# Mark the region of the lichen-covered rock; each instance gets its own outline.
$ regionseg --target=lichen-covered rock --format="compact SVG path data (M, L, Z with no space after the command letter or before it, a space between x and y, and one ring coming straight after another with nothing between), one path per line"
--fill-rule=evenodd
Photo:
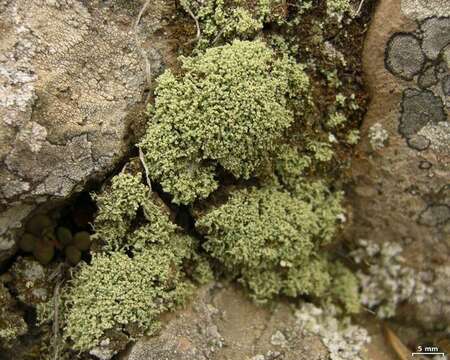
M365 346L370 342L370 337L365 329L359 326L352 324L349 318L338 320L336 316L336 309L331 306L325 309L318 308L309 303L303 303L295 313L297 320L297 324L303 333L308 334L313 334L319 337L328 350L330 360L362 360L366 358Z
M403 14L411 19L416 20L423 20L430 17L435 16L450 16L450 3L446 1L438 0L401 0L401 9Z
M273 155L286 130L294 123L294 115L301 113L308 97L309 80L302 66L286 56L279 60L274 52L261 41L235 41L231 44L209 49L197 56L182 59L183 76L175 76L172 71L167 71L159 77L154 113L146 134L140 144L152 179L160 183L165 191L173 195L173 202L180 204L191 204L197 199L205 199L219 186L216 173L219 166L238 178L248 179L256 174Z
M360 240L358 244L358 249L353 252L352 256L357 264L368 264L366 272L361 270L357 273L361 283L361 302L370 309L376 312L378 317L383 318L390 318L395 316L398 306L403 302L408 301L409 303L420 304L433 293L433 289L426 284L430 282L426 273L417 271L405 264L405 260L402 256L402 247L398 244L394 244L385 242L380 245L377 243L370 243L364 240Z
M343 265L332 263L320 247L331 242L337 229L338 218L343 214L340 193L332 193L321 183L300 184L291 194L276 185L232 191L227 202L199 217L196 222L196 228L205 236L206 240L203 246L212 257L220 261L228 272L236 276L251 292L252 297L257 301L263 303L281 294L293 297L305 294L322 298L329 297L343 304L348 313L359 311L358 286L356 281Z
M288 360L317 360L327 358L329 353L327 349L322 343L319 336L303 333L291 308L285 304L279 304L271 310L257 306L248 299L242 291L230 286L211 284L199 290L198 294L191 304L184 310L177 312L175 316L169 320L159 335L149 338L143 338L133 345L128 353L123 355L120 360L203 360L242 359L267 360L281 358Z
M416 134L424 127L429 124L432 125L447 120L447 114L440 98L436 96L430 91L427 90L421 91L413 89L407 89L403 92L402 105L402 113L400 119L399 132L406 137Z
M142 106L142 95L147 83L141 51L133 35L133 25L141 5L137 2L128 8L115 1L105 7L101 1L94 0L86 2L72 1L19 0L2 2L0 6L1 49L0 66L0 262L14 251L14 229L19 228L23 219L41 203L64 199L83 188L86 182L110 171L128 150L131 137L130 128L139 123L139 110ZM148 58L154 73L159 72L163 59L155 48L150 48ZM161 27L160 11L161 3L153 7L153 29ZM142 19L146 27L149 19Z
M367 82L372 99L361 130L362 139L357 148L358 158L354 160L352 169L355 186L349 199L353 207L352 225L348 229L347 236L353 241L364 238L369 244L376 243L382 248L384 243L401 247L403 260L389 273L396 274L390 281L388 272L384 273L396 256L392 257L379 267L375 266L368 270L373 272L372 277L362 280L368 292L370 287L375 298L369 299L363 294L363 300L373 304L381 299L380 308L387 298L399 303L398 318L411 319L407 314L426 313L426 317L418 315L416 325L425 328L427 332L437 329L437 324L450 324L449 307L449 293L437 296L443 281L450 282L448 272L442 270L442 265L448 263L450 252L450 228L449 211L450 201L447 196L450 174L449 110L440 82L450 73L444 58L446 43L444 34L437 35L448 21L448 2L413 0L381 0L377 7L367 36L363 58ZM426 65L408 82L385 63L385 58L391 39L397 37L399 33L416 37L422 52L435 61L426 60ZM373 154L370 137L371 128L378 123L386 130L389 140L383 147ZM433 295L423 291L418 302L415 287L429 289ZM416 58L407 61L421 63L424 55L416 50ZM408 304L403 312L402 297ZM420 19L418 24L412 19Z
M420 27L423 33L422 47L423 51L428 58L432 60L436 60L440 53L442 48L449 44L450 40L450 17L432 17L422 22Z
M388 43L386 51L386 66L395 74L408 80L411 80L414 76L420 72L424 64L425 60L419 41L414 35L401 33L393 36Z

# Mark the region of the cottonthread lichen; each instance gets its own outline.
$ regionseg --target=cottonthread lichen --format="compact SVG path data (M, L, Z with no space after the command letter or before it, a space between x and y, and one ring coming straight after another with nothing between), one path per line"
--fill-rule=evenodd
M234 39L250 39L254 37L258 31L262 29L264 20L271 12L270 4L274 0L259 0L259 4L255 6L253 1L231 0L232 1L218 0L208 0L204 1L194 0L182 0L181 4L188 12L192 11L195 15L199 23L201 30L201 37L198 39L197 48L202 49L206 48L212 45L221 38L225 40Z
M124 173L113 178L110 190L100 195L93 194L93 198L97 203L99 210L94 223L95 233L94 237L101 240L104 244L106 250L117 250L125 246L125 239L128 233L131 223L135 217L140 206L148 201L149 197L149 191L141 182L139 177Z
M247 179L255 173L273 153L284 132L294 121L295 110L300 111L301 105L305 99L309 82L301 65L286 57L276 58L274 53L261 42L235 41L231 44L211 49L196 57L182 59L184 75L177 77L169 70L159 77L154 114L145 136L140 145L143 151L152 179L160 182L164 190L172 194L174 203L188 204L199 198L205 198L218 187L215 170L219 165L238 178Z
M214 258L221 261L228 271L237 275L242 283L246 285L252 293L253 298L259 302L265 302L280 294L294 297L304 294L319 296L328 294L332 281L332 274L344 270L336 270L335 266L320 249L321 245L330 243L336 230L336 220L343 210L340 204L341 193L330 193L322 183L317 182L308 185L302 184L297 186L294 191L288 192L277 185L268 185L261 188L252 188L233 191L226 203L200 217L196 224L197 229L204 234L207 240L203 246ZM350 290L344 286L335 288L335 297L345 299L346 291L358 293L352 282ZM349 275L343 272L340 277ZM341 285L351 281L347 279ZM351 305L348 310L354 311Z
M157 318L161 313L182 303L191 288L188 284L182 281L183 277L179 270L184 255L189 252L189 244L183 241L179 241L173 246L171 254L165 246L156 245L149 249L143 251L132 258L121 252L94 255L91 265L84 265L74 278L66 295L66 302L67 310L65 318L66 325L64 329L65 337L73 341L73 349L85 351L97 346L107 330L125 331L135 337L144 333L151 333L158 328Z
M65 286L61 295L62 311L62 322L64 326L64 339L72 344L74 350L89 351L114 334L120 334L131 339L154 332L158 327L158 316L163 312L182 304L195 285L187 277L184 267L192 268L192 278L198 281L207 280L211 273L207 264L195 254L196 242L193 238L185 234L170 220L162 205L158 203L147 186L141 184L142 174L121 173L113 178L111 186L99 195L95 196L100 210L94 224L97 233L93 236L97 249L94 253L90 265L82 261L69 284ZM42 306L39 316L41 320L52 319L50 307ZM115 344L109 340L113 349Z
M326 4L327 8L327 12L329 16L337 18L339 21L343 19L344 14L349 13L351 12L352 8L349 0L327 0Z

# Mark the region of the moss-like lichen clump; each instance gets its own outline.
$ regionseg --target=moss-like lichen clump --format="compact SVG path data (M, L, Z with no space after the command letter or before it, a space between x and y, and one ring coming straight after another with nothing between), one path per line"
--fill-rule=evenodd
M131 339L146 333L151 333L158 328L158 315L182 303L193 288L193 283L187 279L183 266L187 266L194 272L198 271L204 278L210 269L195 253L196 244L194 239L184 233L174 224L170 220L168 215L152 196L148 188L141 183L142 174L133 175L124 173L113 178L111 187L96 197L99 207L99 212L94 224L97 233L93 237L102 251L94 252L90 265L82 262L70 283L65 287L60 299L64 305L62 313L65 339L72 344L72 349L84 351L90 350L114 334L125 334ZM40 319L51 318L46 312L49 308L41 307ZM192 278L199 280L199 276L193 274Z
M184 75L177 77L169 70L159 77L154 115L141 145L152 179L160 182L164 190L172 194L174 203L188 204L199 198L205 198L218 187L215 170L219 165L236 177L246 179L253 175L273 153L284 132L293 123L295 110L299 110L305 97L309 81L301 66L288 57L276 58L273 51L260 42L236 41L231 44L207 50L204 54L189 58L182 58Z
M99 239L104 243L107 250L117 250L126 245L125 240L132 222L142 204L149 202L149 191L141 182L139 177L128 174L123 174L114 177L109 191L99 195L94 194L92 199L96 200L99 210L94 223L95 233L95 237Z
M227 40L236 38L245 39L250 39L259 31L263 28L263 23L265 19L270 13L270 2L274 0L260 0L256 7L254 1L243 0L205 0L181 0L180 3L186 10L194 13L199 22L201 30L201 36L198 40L197 47L200 49L206 48L211 45L222 39Z
M343 211L340 203L341 197L340 193L331 194L321 182L308 185L298 185L292 194L275 185L233 191L226 203L203 216L197 221L196 226L206 237L205 249L215 258L219 259L230 272L239 276L241 281L251 290L255 299L262 302L281 294L294 297L304 294L318 296L325 295L333 281L329 273L332 266L319 247L330 242L335 232L337 218Z
M72 282L66 296L67 306L65 336L74 342L73 349L85 351L97 346L107 331L123 331L135 337L144 333L150 333L158 328L157 316L181 303L189 292L188 283L184 282L180 267L184 257L190 251L189 244L183 241L173 242L170 250L160 244L154 246L150 249L143 251L132 258L121 252L94 255L91 265L83 266Z

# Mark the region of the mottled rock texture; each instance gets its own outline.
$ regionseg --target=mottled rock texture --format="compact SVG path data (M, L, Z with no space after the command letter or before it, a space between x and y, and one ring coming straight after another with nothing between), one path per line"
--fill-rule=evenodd
M63 200L82 189L88 181L101 179L128 152L133 141L133 130L139 127L149 76L148 65L153 75L159 74L171 51L170 41L164 41L161 31L168 21L164 12L168 6L162 1L151 1L151 12L141 19L139 26L135 28L135 23L143 3L139 1L61 0L1 0L0 5L0 262L14 251L14 229L20 228L21 220L43 203L50 207L57 200Z
M285 304L279 304L273 310L255 305L242 291L230 286L225 287L214 285L210 285L200 290L196 298L186 309L167 319L166 325L158 336L139 340L128 353L122 356L120 360L219 360L236 359L269 360L273 359L296 360L319 360L328 358L328 351L317 336L303 335L297 324L293 309Z
M386 0L378 3L366 40L363 58L366 80L371 96L371 102L362 127L362 141L358 146L353 168L354 188L350 196L354 212L347 236L352 240L362 239L378 243L388 242L400 244L403 248L407 266L427 275L423 278L435 293L419 304L412 304L408 311L400 311L402 318L430 330L442 330L450 325L450 294L442 282L449 283L448 261L450 254L450 201L447 195L450 182L450 132L448 97L444 91L449 73L446 58L450 19L448 1L396 0ZM371 127L378 122L388 132L389 140L380 148L374 149L370 144L369 136ZM400 40L401 46L391 46ZM405 53L414 58L406 58Z

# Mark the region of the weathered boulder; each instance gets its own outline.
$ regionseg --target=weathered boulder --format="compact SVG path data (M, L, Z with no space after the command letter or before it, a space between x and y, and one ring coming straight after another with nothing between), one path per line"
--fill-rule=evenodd
M149 78L159 73L172 48L161 34L154 35L168 23L163 11L169 6L160 1L152 1L152 9L147 16L142 16L138 28L134 24L143 5L140 1L60 0L7 0L0 3L0 262L14 251L14 229L20 228L22 220L42 203L50 206L57 200L64 200L82 189L88 181L99 179L112 169L131 147L133 130L143 120L142 111Z
M407 311L399 312L404 319L430 330L441 330L450 324L450 293L443 283L449 283L448 260L450 256L450 199L448 192L450 181L450 131L448 95L444 91L449 70L446 58L446 49L448 32L450 9L447 2L412 0L383 0L378 3L367 37L363 54L363 62L367 85L371 95L371 101L362 128L362 136L353 165L354 188L350 197L353 207L353 226L349 227L347 235L351 241L362 240L366 243L389 243L400 245L403 250L404 265L417 272L415 286L423 286L434 293L423 297ZM374 130L380 127L387 136L381 148L372 146Z
M233 286L227 285L210 284L200 290L191 304L185 309L169 316L164 322L164 327L159 335L138 340L120 360L200 360L205 359L224 360L228 359L273 360L277 359L292 360L316 360L329 358L346 360L359 359L369 338L365 330L355 326L350 326L338 332L336 326L342 326L333 316L324 316L321 310L310 304L304 304L297 312L292 305L281 303L272 308L257 306L240 290Z

